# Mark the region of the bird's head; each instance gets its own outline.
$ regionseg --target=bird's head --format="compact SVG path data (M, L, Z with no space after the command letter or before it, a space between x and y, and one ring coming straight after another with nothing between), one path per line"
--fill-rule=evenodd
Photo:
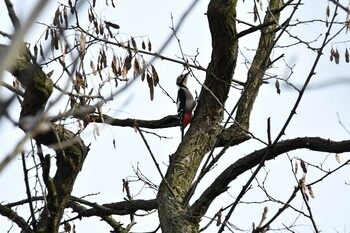
M182 74L177 78L176 83L177 85L181 85L181 84L186 86L187 84L187 80L188 76L190 73L191 72L186 72L188 73Z

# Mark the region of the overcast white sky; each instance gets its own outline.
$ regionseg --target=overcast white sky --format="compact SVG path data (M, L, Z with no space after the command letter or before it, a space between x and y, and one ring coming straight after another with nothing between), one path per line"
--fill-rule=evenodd
M122 185L121 180L134 174L132 166L140 168L144 175L158 185L160 178L139 135L132 129L100 125L101 134L95 141L90 127L82 134L86 144L91 143L91 149L83 168L77 179L72 195L79 196L97 194L87 199L101 203L123 201ZM339 113L343 124L350 129L349 90L349 64L345 64L342 54L340 65L329 62L328 46L310 85L310 90L306 94L283 139L307 136L318 136L335 140L349 139L349 135L338 123L337 113ZM106 8L103 1L98 1L96 9L104 19L117 23L121 26L121 37L126 40L133 36L144 36L151 39L154 51L158 50L171 32L171 14L173 14L175 26L192 1L142 1L131 0L127 1L116 1L117 8ZM315 186L314 190L316 198L310 201L316 220L323 232L350 232L350 205L346 198L349 196L350 187L343 184L350 181L349 169L345 168L334 176ZM157 88L155 92L155 100L151 102L149 98L147 83L139 83L132 86L127 94L120 96L104 107L104 111L115 117L126 118L157 119L176 112L175 104ZM251 131L257 137L266 140L266 119L271 116L273 138L277 135L289 113L298 94L290 88L282 85L282 95L277 95L272 81L263 86L256 102L251 120ZM185 54L194 55L199 50L198 62L205 68L210 60L211 41L205 12L209 1L199 1L178 33ZM269 173L266 186L270 188L272 195L286 202L295 184L286 154L266 164L266 169ZM0 175L0 195L0 201L10 202L26 198L21 163L18 157ZM305 45L299 45L292 49L275 49L274 58L285 52L285 61L291 66L296 65L290 81L300 88L307 76L316 54L306 50ZM175 151L180 140L179 128L159 130L157 132L172 139L160 139L154 136L145 135L164 172L170 155ZM256 141L252 140L229 150L221 163L210 173L207 182L200 184L201 191L224 168L246 154L264 147ZM183 68L166 61L157 60L154 64L160 77L161 84L174 99L177 91L174 80L181 72ZM24 134L5 119L1 119L0 126L0 160L5 157ZM258 223L264 206L240 205L230 221L238 227L247 230L253 222ZM244 63L244 58L251 61L258 37L256 33L240 40L240 50L239 61L234 78L245 80L247 68ZM325 19L327 1L323 0L316 3L307 0L295 17L300 20ZM221 207L228 204L227 200L233 201L250 174L245 174L233 183L229 192L222 195L214 204L210 211L209 218ZM320 35L324 35L326 28L322 23L309 23L301 28L295 27L290 31L305 39L312 41ZM77 232L109 232L110 228L97 218L73 221L77 227ZM290 155L300 157L309 162L320 163L326 158L326 154L314 153L304 150L300 150ZM35 1L13 1L17 13L24 22ZM239 1L238 18L252 21L252 7L250 1ZM136 218L138 224L134 227L134 231L152 231L159 225L153 218L146 222L143 218ZM56 8L56 1L50 1L44 13L37 21L50 23ZM181 55L177 42L174 38L162 55L174 58ZM26 38L30 42L35 42L46 27L37 25ZM270 69L271 73L286 77L289 73L282 60L278 64L280 68ZM9 32L11 26L10 21L3 11L0 30ZM243 202L261 197L261 191L255 188L244 197ZM155 198L155 192L145 187L141 194L134 198ZM337 166L334 155L329 155L324 166L328 169ZM19 103L13 103L9 114L16 119L19 115ZM0 216L0 233L8 230L10 222ZM132 192L135 196L142 189L142 183L130 183ZM295 219L296 213L281 216L287 225ZM193 79L189 81L189 89L200 91L200 85ZM308 183L315 180L320 174L311 170L307 178ZM237 97L238 92L231 92L228 110L232 107ZM333 44L343 54L349 43ZM312 232L311 223L307 221L302 222L309 225L299 232ZM205 73L195 71L200 82L204 81ZM337 41L347 41L349 36L343 32ZM294 42L286 37L279 44L284 45ZM5 89L0 87L0 98L9 94ZM342 163L349 158L349 154L340 155ZM21 211L29 213L27 206L22 206ZM11 78L7 74L5 81L12 83ZM271 206L270 217L277 207ZM294 206L300 208L301 202L296 201ZM114 138L116 142L116 149L111 145ZM6 39L0 38L0 43L7 43ZM1 0L0 9L6 9ZM344 21L344 17L340 14L339 21ZM121 219L128 220L128 216L124 218L116 217L117 220ZM318 86L323 84L327 84L322 89ZM217 231L215 226L209 232ZM70 217L75 215L68 212ZM53 69L44 67L48 71ZM320 43L319 39L314 46ZM266 5L266 0L261 0Z

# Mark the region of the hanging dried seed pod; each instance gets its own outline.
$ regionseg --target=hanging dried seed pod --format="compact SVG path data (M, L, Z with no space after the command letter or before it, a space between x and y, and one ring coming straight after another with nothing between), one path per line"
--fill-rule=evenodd
M102 50L101 64L102 62L103 64L103 68L106 68L107 66L107 57L105 51L106 50Z
M75 6L73 6L71 0L68 0L68 3L70 7L70 11L73 16L75 12Z
M294 166L294 174L297 175L298 169L298 165L297 161L295 161Z
M307 186L309 194L311 197L311 198L315 198L312 188L310 185Z
M95 66L92 60L90 60L90 66L92 70L94 76L98 75L97 74L97 70L96 72Z
M48 26L45 33L45 38L43 39L47 40L49 35L50 28Z
M346 63L349 63L349 52L347 48L346 47L345 54L345 59Z
M36 60L38 53L38 48L36 44L35 44L33 49L34 51L34 56Z
M153 82L154 86L158 86L157 85L159 82L159 77L156 70L152 64L151 66L153 79L154 83Z
M95 32L98 36L99 33L99 29L97 19L94 19L93 24L94 24Z
M51 48L51 52L54 53L55 46L54 35L53 29L51 29L50 32L50 36L51 42L50 40L51 44L50 42Z
M105 34L103 33L104 31L104 26L102 20L100 20L99 29L101 35Z
M335 52L333 48L331 48L330 53L330 61L332 62L334 58Z
M132 56L129 52L128 55L125 57L124 62L124 66L127 72L128 71L129 71L131 67Z
M135 58L134 61L134 67L133 65L134 73L134 78L138 77L140 75L141 71L140 66L138 61L139 60Z
M338 49L336 49L334 56L336 64L339 64L340 55L338 51Z
M62 11L59 15L59 25L62 25L63 23L63 18Z
M138 50L136 42L134 38L132 37L131 36L131 41L133 48L136 54L138 51Z
M107 27L108 24L108 27L111 27L115 29L119 29L121 27L117 24L106 21L104 21Z
M39 48L40 56L41 56L43 60L45 60L43 48L41 42Z
M305 174L307 173L307 170L305 162L302 160L300 160L300 165L302 169Z
M121 69L119 65L119 61L115 55L113 55L112 66L113 74L114 72L115 76L119 77L121 74Z
M335 56L336 53L334 49L333 48L332 46L330 53L331 51L332 56Z
M74 85L76 90L78 90L81 88L79 87L85 88L85 83L84 85L83 77L81 73L77 71L76 74L76 76L75 85Z
M256 22L258 18L258 11L256 6L254 3L253 12L254 18L254 22Z
M217 221L216 226L220 226L222 222L222 209L221 209L217 212L216 217L217 215Z
M53 25L56 26L59 24L59 17L60 13L59 10L59 6L56 10L53 20Z
M117 67L115 65L116 59L114 54L111 62L111 65L112 71L115 76L117 76L117 71L115 67Z
M335 156L337 163L340 163L340 158L338 154L335 154Z
M154 91L153 80L151 76L151 74L150 76L147 72L147 80L150 91L150 96L151 102L154 98Z
M80 34L79 43L80 43L79 47L79 51L81 55L82 55L85 49L86 44L85 37L83 34L83 33Z
M65 23L65 28L68 28L68 16L67 9L65 6L63 10L63 15Z
M54 32L54 46L57 51L59 48L59 36L56 31L55 29Z
M330 9L329 5L327 5L326 12L326 16L329 17L330 15Z
M143 69L142 67L142 73L141 80L144 81L146 76L146 71L147 71L146 67L146 63L142 56L141 55L142 61L142 65Z
M276 90L279 95L281 93L279 81L280 80L276 79L275 84Z
M95 19L95 15L92 7L90 7L90 12L91 20L90 24L91 22L92 24Z
M65 43L65 54L68 54L70 47L69 49L69 44L67 43Z
M88 19L91 24L93 21L93 19L89 11L88 12Z
M148 40L148 51L151 51L152 49L152 45L149 39Z
M106 24L106 28L109 34L110 38L113 38L113 35L108 24Z

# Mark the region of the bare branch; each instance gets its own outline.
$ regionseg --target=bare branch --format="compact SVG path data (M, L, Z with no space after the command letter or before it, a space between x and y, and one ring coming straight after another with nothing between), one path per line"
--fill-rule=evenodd
M236 179L240 175L258 165L269 150L266 160L271 160L282 154L293 150L306 148L314 151L334 153L350 152L350 140L341 141L337 142L317 137L305 137L303 138L297 138L278 142L272 150L268 147L254 152L238 160L223 171L209 187L208 187L191 207L189 211L189 216L197 216L203 214L214 199L219 195L227 190L229 183Z
M25 183L27 198L28 196L30 210L32 221L33 229L36 233L36 220L33 206L33 202L31 198L32 196L30 190L28 174L28 171L26 165L26 159L23 151L21 154L22 159L22 163L24 175L24 179Z
M141 137L147 148L158 171L162 179L162 180L167 186L170 192L174 196L175 196L174 192L171 188L167 181L166 181L164 176L161 171L158 163L155 157L152 152L150 147L142 132L136 123L134 127L136 127Z
M140 210L145 211L150 211L158 208L157 199L145 200L139 200L125 201L107 204L98 205L98 204L87 201L83 199L77 197L71 196L67 206L71 208L76 212L82 217L100 216L107 215L128 215ZM92 207L89 209L80 209L81 205L78 205L78 203L86 205Z
M129 119L120 119L114 118L104 114L103 116L104 120L104 123L115 126L128 127L134 127L136 123L137 126L141 128L145 128L154 129L174 127L179 126L178 119L177 115L170 115L162 118L158 120L149 120L133 119L127 118ZM96 115L92 115L90 116L91 122L103 123L101 122L103 122L100 116Z
M0 205L0 214L7 217L9 219L15 223L26 233L34 233L34 231L28 226L27 222L14 211L12 209L1 204Z
M17 15L14 10L12 2L9 0L4 0L5 3L8 11L9 16L15 29L15 31L18 31L19 30L21 26L18 18Z

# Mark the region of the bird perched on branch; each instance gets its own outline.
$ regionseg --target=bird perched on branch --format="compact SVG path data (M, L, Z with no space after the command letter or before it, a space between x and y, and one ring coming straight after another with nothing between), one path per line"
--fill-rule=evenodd
M189 73L189 72L181 75L177 78L176 83L178 86L177 107L177 111L180 125L182 140L184 136L184 130L189 123L191 122L193 109L196 105L196 102L193 97L191 93L186 86Z

